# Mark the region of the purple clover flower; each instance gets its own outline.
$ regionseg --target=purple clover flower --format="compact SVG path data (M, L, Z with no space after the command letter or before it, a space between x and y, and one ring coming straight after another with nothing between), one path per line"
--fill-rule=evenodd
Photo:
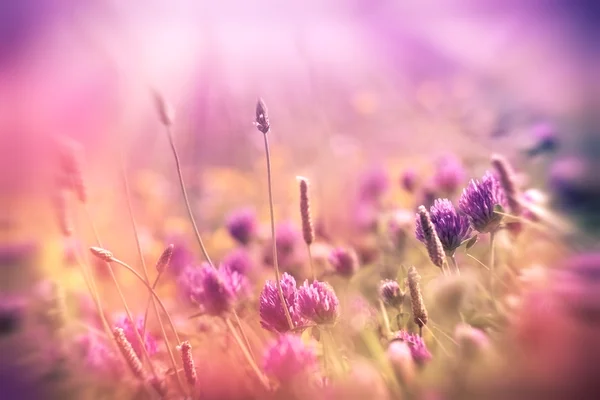
M95 372L109 376L117 376L123 372L123 365L119 357L108 344L104 343L94 335L90 333L87 333L77 338L76 342L81 352L81 358L84 362L84 366Z
M229 233L236 241L243 245L247 245L252 239L256 237L258 229L258 223L255 211L249 208L244 208L235 211L229 215L226 222L226 226Z
M288 332L290 329L279 295L276 283L270 280L267 280L260 295L259 302L259 311L261 319L260 323L263 328L273 332L277 332L281 333ZM283 293L294 327L301 325L302 319L296 309L298 295L295 278L287 273L283 273L281 277L280 282Z
M349 278L358 270L359 266L358 258L356 254L353 250L342 248L337 248L332 250L328 258L329 261L338 275Z
M435 174L433 180L437 188L448 194L452 194L462 185L466 178L466 173L462 162L455 155L445 155L438 160Z
M286 383L298 376L314 370L317 365L317 359L314 347L308 345L298 336L288 333L280 336L266 349L263 360L264 369L267 374L275 378L282 383Z
M452 254L461 244L465 240L470 236L472 230L467 216L457 211L450 200L446 199L436 199L429 211L431 220L444 249L447 254ZM420 219L416 217L416 236L419 241L426 243Z
M227 267L229 270L234 271L246 276L251 273L254 269L254 263L251 256L246 249L242 248L234 250L225 256L222 262L222 265Z
M400 178L400 183L403 189L409 193L413 193L416 189L418 182L418 175L416 171L411 168L407 168L402 174Z
M147 328L144 334L144 318L142 317L135 318L135 328L133 326L127 315L120 315L115 322L115 327L122 328L127 339L131 344L135 352L139 358L143 358L143 350L134 329L137 329L139 334L142 339L147 352L151 356L158 352L158 345L155 337L150 334Z
M398 307L403 304L405 293L401 290L397 280L383 280L380 284L379 291L380 298L387 304L392 307Z
M297 308L301 316L319 325L334 324L337 320L339 316L339 301L333 289L328 283L314 280L310 285L307 280L298 290L298 295Z
M390 184L389 176L385 168L379 167L366 171L362 176L359 184L358 195L360 201L375 202L381 198L389 188Z
M410 349L413 359L417 365L422 365L431 360L432 356L421 337L415 334L412 334L406 331L401 330L396 333L393 340L399 340L407 343Z
M193 278L193 282L194 286L190 287L192 300L198 303L206 314L214 316L220 316L232 309L235 298L235 292L231 285L232 276L215 269L205 263L197 271Z
M240 299L247 298L251 293L251 288L250 281L247 276L239 272L230 264L222 264L219 270L220 274L235 296L235 300L239 301Z
M502 220L502 216L495 213L495 207L499 205L506 208L506 200L499 181L492 173L486 172L481 181L476 180L472 180L464 190L459 200L459 208L463 213L467 215L472 226L476 230L481 233L487 233L496 229Z

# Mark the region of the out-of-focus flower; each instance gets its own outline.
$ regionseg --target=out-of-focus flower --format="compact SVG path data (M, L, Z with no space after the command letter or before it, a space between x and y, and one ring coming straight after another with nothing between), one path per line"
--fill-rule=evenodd
M433 264L443 270L444 266L446 263L446 256L444 252L444 248L438 236L429 213L424 206L419 206L417 211L416 220L418 221L416 224L416 236L421 238L426 247L429 257Z
M549 276L547 268L541 265L534 265L520 270L518 280L526 287L541 287L545 286L548 281Z
M335 273L343 277L352 277L359 267L358 258L356 254L353 250L344 248L336 248L331 251L328 259L331 265L333 266Z
M523 210L522 215L523 217L532 221L538 221L539 218L536 209L545 206L547 203L547 196L541 191L537 189L528 189L523 192L522 201L523 199Z
M491 159L491 163L495 170L499 181L501 185L508 208L508 212L515 216L520 216L522 211L521 200L521 192L519 187L518 187L516 175L511 164L510 164L506 158L498 154L494 154Z
M331 399L358 400L371 399L386 400L390 398L388 389L379 369L366 360L351 360L349 367L350 369L348 373L325 388L324 399Z
M454 336L463 357L467 359L471 359L485 351L490 347L490 342L488 337L484 332L469 325L462 323L455 328Z
M388 222L388 230L390 238L392 241L395 248L401 251L405 247L408 239L409 231L411 235L414 228L414 212L407 210L398 210L392 214Z
M600 321L600 252L591 252L572 257L566 261L561 269L553 274L552 278L552 291L560 301L570 312L571 316L586 321Z
M474 229L481 233L487 233L496 229L502 221L502 215L497 214L495 211L496 206L506 207L506 200L498 179L492 174L487 172L480 181L472 179L467 188L464 189L459 201L459 207L462 212L468 216L470 222Z
M144 333L144 317L139 317L135 319L135 328L133 327L131 322L127 316L121 314L115 321L114 326L123 330L126 338L130 343L138 357L142 358L143 351L137 335L134 329L136 329L143 341L145 347L149 355L152 356L158 352L158 345L155 337L153 337L147 329Z
M438 159L435 173L433 180L437 188L447 194L453 194L462 185L466 178L466 173L463 165L460 159L452 155L446 155Z
M225 256L222 262L222 266L225 267L226 266L229 270L234 271L246 276L252 273L254 269L254 262L250 254L245 248L239 248L232 251Z
M342 319L353 332L357 333L369 328L375 329L377 325L377 320L378 312L363 296L356 296L351 298L347 306L342 314Z
M194 277L194 285L191 289L191 299L199 304L204 313L214 316L221 316L231 310L234 304L235 298L235 292L231 286L231 281L227 278L234 278L231 276L226 277L220 271L213 268L209 265L205 263L198 269L196 278Z
M236 241L243 245L247 245L249 243L256 237L258 230L258 223L256 213L253 209L248 208L244 208L235 211L229 215L226 222L226 226L229 233Z
M169 267L174 250L174 246L173 244L169 244L161 254L158 259L156 264L156 268L157 272L162 273L165 269Z
M388 173L386 169L382 167L375 167L363 173L363 174L360 178L358 190L358 200L365 202L376 202L386 193L390 186L390 182Z
M281 335L267 347L264 355L263 362L265 372L283 384L288 383L295 378L314 371L318 365L314 346L308 345L297 335L287 333Z
M413 359L417 365L422 365L431 360L432 356L427 347L425 343L421 337L415 334L410 333L406 331L397 331L392 340L399 340L408 344L410 350L412 355Z
M168 235L166 242L174 244L173 250L167 271L174 276L178 276L189 266L193 264L194 260L194 255L188 246L184 237L177 235Z
M0 300L0 337L14 333L20 329L24 319L25 309L25 300L18 297L7 297L3 296Z
M398 307L402 305L404 300L405 294L401 289L397 281L388 279L381 282L379 288L379 294L381 299L388 305L392 307Z
M416 373L415 362L409 344L402 340L392 340L388 346L386 353L388 360L392 367L398 379L405 384L409 384L414 380Z
M276 283L272 281L267 280L260 295L259 302L259 311L261 319L261 326L269 331L282 333L291 330L286 318L285 311L280 299ZM280 282L283 293L294 327L300 326L302 319L296 309L298 296L295 278L287 273L283 273Z
M118 356L106 342L100 340L95 334L88 333L81 336L76 340L82 355L81 359L83 360L84 366L88 368L93 372L98 374L102 374L115 377L124 372L122 363Z
M299 229L291 222L282 222L277 225L276 232L276 246L279 265L284 268L293 262L297 247L298 247L301 242L302 235ZM265 263L273 266L272 253L272 246L270 241L265 248Z
M409 169L404 170L400 177L400 181L401 187L409 193L413 193L416 189L418 181L418 176L416 171L411 168L407 168Z
M528 150L527 148L527 154L532 157L542 154L555 152L554 151L558 148L559 144L558 136L555 127L548 123L539 123L531 129L531 134L532 144Z
M298 290L298 296L297 309L301 316L319 325L327 325L334 324L337 320L339 316L339 301L333 289L327 282L315 281L309 284L306 280L303 285Z
M351 217L357 230L362 233L366 233L375 232L378 230L378 211L376 206L371 203L367 202L359 202L355 207Z
M232 268L231 264L222 264L219 270L220 275L222 276L225 281L227 285L231 290L235 296L237 301L246 297L250 295L251 291L250 281L247 276L243 274Z
M461 244L465 240L471 235L471 227L467 216L458 212L454 207L451 201L447 199L436 199L429 211L431 220L446 254L452 254ZM420 218L416 218L416 236L419 241L426 243L425 237L423 233L423 227Z

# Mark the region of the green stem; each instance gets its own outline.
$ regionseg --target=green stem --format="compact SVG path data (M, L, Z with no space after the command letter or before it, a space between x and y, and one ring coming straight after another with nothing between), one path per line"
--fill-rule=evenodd
M145 282L149 285L149 277L147 267L143 253L137 227L137 223L134 216L129 183L127 178L124 159L121 148L119 152L120 159L121 175L124 186L130 220L134 234L137 249L144 275ZM178 366L172 350L155 300L153 296L150 296L154 311L161 330L161 333L171 361L173 368L176 372L176 379L181 393L185 396L186 392L183 385L181 378L177 370ZM144 317L142 334L145 334L146 330L147 314L147 309Z
M271 389L267 379L257 365L249 351L244 344L241 339L232 323L230 319L224 318L225 322L229 330L233 336L244 356L260 382L264 387L267 391Z
M268 138L268 133L263 134L267 168L268 191L271 229L272 243L272 253L277 287L279 295L280 301L284 309L285 316L290 329L293 329L294 327L288 307L287 303L283 294L280 279L280 273L278 264L276 240L275 223L272 187L272 178L270 154Z
M204 257L209 264L214 267L212 262L205 247L194 218L184 181L180 160L174 141L173 135L170 127L166 127L167 134L172 151L175 160L179 183L180 187L184 200L187 212L194 231L195 236L200 247Z

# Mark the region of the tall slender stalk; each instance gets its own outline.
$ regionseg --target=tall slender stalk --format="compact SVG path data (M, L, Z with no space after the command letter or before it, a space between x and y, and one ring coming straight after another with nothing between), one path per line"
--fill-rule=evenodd
M257 365L249 351L244 344L242 340L238 334L230 319L225 318L225 322L227 326L241 350L244 356L260 382L266 390L270 390L270 386L267 379Z
M109 262L105 262L111 278L122 303L128 319L132 325L136 337L140 344L145 357L147 360L154 378L158 379L156 371L149 354L146 348L145 343L140 333L136 327L135 321L128 306L123 292L119 284L111 264ZM84 209L95 237L98 246L103 247L100 237L93 219L87 207L84 204Z
M316 281L316 274L314 266L314 262L312 257L311 246L310 244L307 244L307 251L310 264L311 274L313 281Z
M276 278L276 282L280 300L283 307L286 319L290 329L294 329L294 325L290 315L287 303L284 296L280 281L280 273L278 264L276 240L275 223L273 198L272 189L272 178L270 154L268 136L268 132L263 134L267 169L268 191L270 216L270 220L272 241L272 251L273 261Z
M130 220L134 234L138 253L142 267L145 281L149 285L149 277L147 267L140 242L137 224L133 211L133 205L132 207L130 188L126 173L124 158L121 147L119 152L121 175L124 186ZM157 306L155 298L150 293L150 297L154 311L160 327L162 336L174 369L179 389L184 396L186 393L178 371L178 366L174 355L170 345L168 337ZM147 312L145 313L143 325L143 335L146 331Z
M453 266L455 270L457 275L459 276L461 275L460 270L458 264L456 260L455 253L452 253L449 257Z
M153 298L152 294L149 294L149 298L146 302L144 317L143 331L145 334L146 330L146 323L148 315L151 302ZM162 271L159 271L151 287L154 292L155 290L159 280L162 275Z

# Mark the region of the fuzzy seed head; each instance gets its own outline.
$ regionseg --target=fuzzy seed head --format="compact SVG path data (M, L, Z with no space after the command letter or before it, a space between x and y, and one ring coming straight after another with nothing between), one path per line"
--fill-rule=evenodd
M428 314L424 304L419 282L421 278L414 266L411 266L408 271L408 276L406 281L410 297L412 310L414 321L419 327L422 327L428 323Z
M509 212L513 215L518 216L521 214L522 208L519 199L521 194L520 194L515 181L515 174L512 167L506 158L498 154L494 154L491 159L491 163L495 170L503 190L506 197L506 204L507 202Z
M310 210L310 206L308 192L308 180L299 176L300 200L300 209L302 224L303 237L306 244L309 245L314 242L314 230L311 217Z
M192 354L192 349L189 341L183 341L179 347L181 354L182 362L187 380L190 386L194 387L197 381L197 374Z
M54 199L54 203L56 212L57 220L60 230L63 236L68 237L72 235L73 231L73 227L69 212L68 200L66 194L64 190L59 190Z
M429 213L423 205L418 207L417 221L418 220L418 225L421 229L417 231L417 237L419 232L421 233L430 258L433 264L442 269L446 261L444 249L435 229Z
M452 254L461 245L463 241L469 238L472 230L467 216L457 211L451 201L447 199L436 199L430 209L429 214L432 224L446 254ZM427 240L425 236L421 218L416 218L416 238L427 245Z
M265 103L262 98L259 98L256 105L256 109L255 124L258 130L264 134L268 133L270 129L270 124L267 107Z
M87 200L87 189L83 177L81 163L81 157L82 151L81 146L77 143L68 139L62 138L57 143L57 148L59 168L59 175L58 184L63 188L71 190L75 193L80 202L85 203Z
M164 97L157 91L152 91L155 108L159 118L160 122L166 127L172 126L174 118L174 111L170 104L168 104Z
M130 342L128 341L122 328L116 327L113 332L116 342L126 361L135 376L140 379L144 377L144 374L141 360L137 356Z
M93 255L101 260L107 262L112 262L114 258L113 253L105 249L98 247L90 247L90 251Z
M173 244L169 244L163 252L159 258L156 264L156 270L160 273L161 273L169 266L173 253L174 249L174 245Z

